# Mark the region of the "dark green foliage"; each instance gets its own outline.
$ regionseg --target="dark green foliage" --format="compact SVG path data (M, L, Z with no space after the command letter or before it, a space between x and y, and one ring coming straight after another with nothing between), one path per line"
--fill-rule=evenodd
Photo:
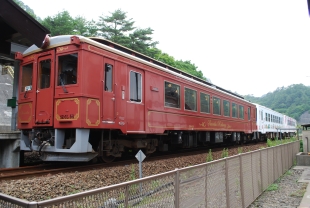
M250 101L267 107L276 111L284 114L294 118L298 120L301 115L305 112L310 110L310 91L309 87L302 84L294 84L287 87L283 87L277 88L274 92L270 92L265 95L261 97L255 97L251 95L245 95L244 98Z
M73 34L75 29L74 20L70 15L68 11L63 11L61 12L60 12L53 17L51 17L49 16L42 21L41 24L50 30L52 36L62 35Z
M300 152L303 152L303 140L301 138L300 143Z

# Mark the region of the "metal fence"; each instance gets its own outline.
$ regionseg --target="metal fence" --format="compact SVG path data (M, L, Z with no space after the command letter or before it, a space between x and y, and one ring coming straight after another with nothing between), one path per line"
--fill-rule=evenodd
M52 208L56 207L60 208L77 207L123 208L128 207L185 207L214 207L218 208L223 207L236 208L249 206L264 190L284 173L292 167L297 153L299 152L299 141L246 153L202 164L176 170L132 181L80 193L39 202L27 202L0 193L0 207L27 207L31 208L40 207Z

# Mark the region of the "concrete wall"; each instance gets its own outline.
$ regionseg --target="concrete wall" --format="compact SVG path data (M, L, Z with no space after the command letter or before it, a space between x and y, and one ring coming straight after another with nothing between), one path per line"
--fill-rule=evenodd
M8 129L10 132L11 127L12 109L11 107L7 107L7 99L11 99L12 98L13 88L13 79L9 74L3 75L1 75L2 71L2 67L0 64L0 132L9 132L7 131Z
M20 157L20 132L11 132L9 133L0 133L0 168L10 168L19 167Z
M304 130L302 131L303 147L303 152L306 153L310 152L310 131L308 130Z

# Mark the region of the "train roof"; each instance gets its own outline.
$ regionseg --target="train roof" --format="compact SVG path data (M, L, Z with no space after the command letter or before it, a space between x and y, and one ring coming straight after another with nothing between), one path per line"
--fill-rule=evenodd
M265 106L255 103L252 104L256 105L256 106L259 111L259 108L264 108L270 111L274 112L278 114L282 114L280 115L285 116L296 121L297 120L291 117L276 111L269 108Z
M166 72L175 74L176 76L180 76L188 80L193 81L199 84L203 84L208 87L216 90L225 93L243 100L244 102L252 103L244 99L244 97L225 89L192 75L164 63L135 51L108 40L100 37L87 37L75 35L79 38L81 42L83 42L103 48L115 53L119 54L151 66ZM50 44L46 49L54 48L59 46L66 45L71 43L71 37L74 35L62 35L60 36L50 37ZM27 56L39 52L44 50L39 48L35 45L33 45L23 52L23 56Z

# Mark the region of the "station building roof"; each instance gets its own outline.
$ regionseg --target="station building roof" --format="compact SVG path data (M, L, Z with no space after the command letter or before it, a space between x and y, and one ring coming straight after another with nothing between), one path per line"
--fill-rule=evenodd
M10 62L14 62L14 53L18 51L23 53L24 47L28 47L34 44L40 48L46 35L51 32L43 26L30 15L16 4L13 0L0 0L0 31L1 29L0 38L0 63Z

